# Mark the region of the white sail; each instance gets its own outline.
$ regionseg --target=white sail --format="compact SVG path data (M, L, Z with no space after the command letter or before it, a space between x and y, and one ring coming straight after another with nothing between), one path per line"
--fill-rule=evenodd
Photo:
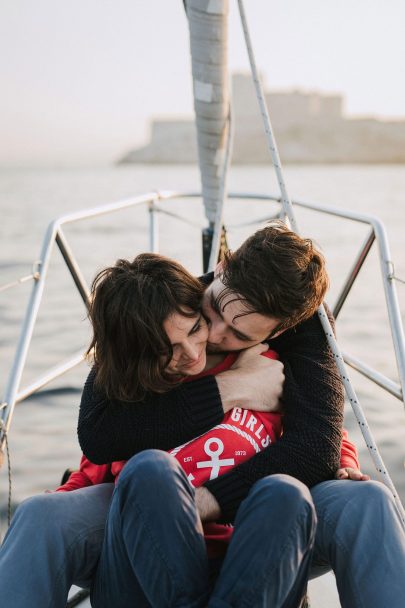
M224 196L224 187L227 159L227 147L229 147L229 134L230 100L227 55L228 21L228 0L186 0L186 10L189 24L195 113L196 117L198 152L201 175L203 200L208 221L213 228L218 216L218 209L221 209Z

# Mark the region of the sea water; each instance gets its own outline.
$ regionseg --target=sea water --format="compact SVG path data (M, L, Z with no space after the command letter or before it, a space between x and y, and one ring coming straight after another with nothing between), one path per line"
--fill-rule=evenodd
M9 170L0 172L0 286L31 273L38 258L45 229L51 220L67 213L154 190L199 191L198 169L188 166L122 166L109 168L64 170ZM14 504L30 495L58 485L64 468L78 466L80 456L76 428L81 389L89 368L83 364L46 387L43 391L16 407L9 437ZM405 166L286 166L285 177L290 196L295 199L310 201L377 216L385 223L390 243L395 276L405 280L404 232L405 228ZM22 380L23 387L40 374L85 346L90 338L84 307L58 250L54 247L48 280ZM397 381L397 371L385 305L377 249L375 244L337 321L337 335L343 351L362 359L370 366ZM66 226L64 232L89 284L96 272L120 257L131 257L149 247L148 212L144 207ZM383 457L398 490L405 501L405 417L402 403L349 368L349 372ZM321 215L297 208L297 218L301 234L314 238L326 254L331 280L327 301L332 306L370 229L366 225ZM201 272L201 227L205 225L203 208L199 202L188 199L167 204L167 208L186 217L190 224L160 214L160 252L177 258L196 274ZM12 362L22 320L32 284L28 282L0 294L0 331L1 391L5 387ZM229 246L234 248L259 225L254 220L274 216L279 207L267 202L241 203L230 199L225 210L225 221L229 228ZM229 191L279 195L272 167L234 167L229 178ZM358 447L363 470L377 478L353 414L348 407L345 424ZM5 465L0 473L0 503L4 514L8 491L7 470ZM405 285L398 281L397 286L402 316L405 312Z

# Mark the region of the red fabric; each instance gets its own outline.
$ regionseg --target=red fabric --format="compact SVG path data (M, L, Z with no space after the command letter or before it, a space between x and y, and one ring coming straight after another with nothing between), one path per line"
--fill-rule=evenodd
M191 484L196 487L203 485L206 481L216 478L260 452L280 436L282 428L281 415L276 414L253 412L240 407L236 407L227 413L221 423L203 435L168 452L179 461L186 473Z
M92 463L82 454L79 470L72 473L66 483L59 487L56 491L70 491L93 485L102 483L113 482L115 477L113 471L113 467L115 463L102 465L96 465Z
M348 437L348 433L346 429L343 429L341 449L340 468L350 467L356 469L360 469L360 466L358 458L358 453L357 449L355 445L349 441Z
M123 468L125 461L102 465L97 465L92 463L83 455L80 462L80 469L72 473L66 483L58 487L55 491L70 491L84 487L101 483L113 482L119 471ZM358 454L356 447L348 438L348 433L344 429L343 434L341 450L341 460L340 464L341 468L348 467L359 469Z

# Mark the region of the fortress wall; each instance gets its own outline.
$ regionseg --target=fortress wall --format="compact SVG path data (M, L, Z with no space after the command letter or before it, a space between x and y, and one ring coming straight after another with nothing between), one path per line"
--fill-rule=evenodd
M339 95L324 95L317 92L304 92L296 90L288 92L271 92L266 95L280 153L283 162L310 163L393 162L405 162L405 121L382 121L372 118L346 119L343 115L343 97ZM270 159L252 80L244 74L235 74L232 81L233 99L234 143L233 164L267 163ZM197 163L196 129L193 120L160 120L152 122L150 143L141 149L130 151L120 162Z

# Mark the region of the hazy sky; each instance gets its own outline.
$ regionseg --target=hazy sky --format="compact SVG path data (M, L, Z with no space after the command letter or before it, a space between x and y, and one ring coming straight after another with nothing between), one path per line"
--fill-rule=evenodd
M0 166L64 166L109 164L129 149L143 143L148 135L148 119L152 116L191 116L192 108L188 29L181 0L0 0ZM405 83L404 72L405 50L405 1L397 0L246 0L245 5L259 67L265 75L268 88L284 89L295 87L345 93L347 110L350 114L372 114L384 117L405 116ZM248 64L235 0L231 0L229 67L234 71L248 70Z

